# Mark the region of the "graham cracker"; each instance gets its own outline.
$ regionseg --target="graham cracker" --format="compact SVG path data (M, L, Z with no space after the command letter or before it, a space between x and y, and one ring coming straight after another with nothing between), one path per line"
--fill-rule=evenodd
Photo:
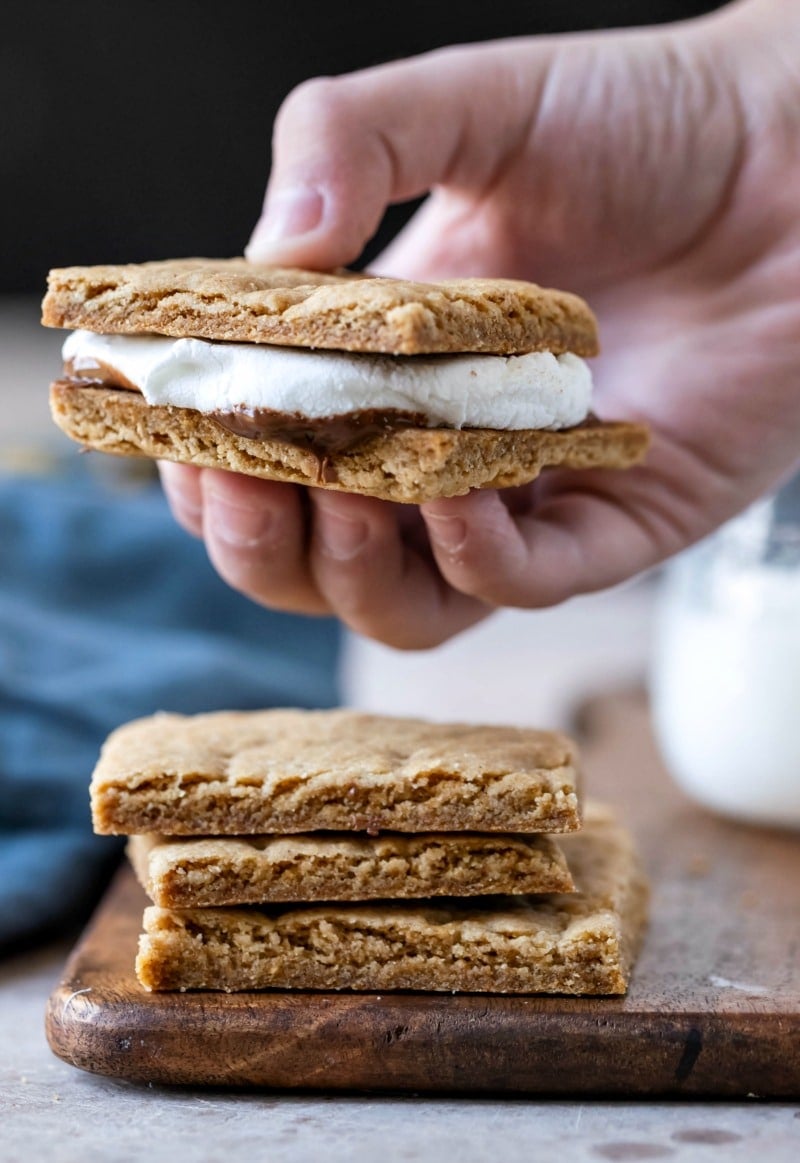
M545 835L442 833L415 835L389 834L373 837L321 833L290 836L190 838L175 839L150 835L130 837L127 852L139 880L155 904L167 908L194 908L284 902L426 898L437 896L467 897L484 895L574 891L574 884L563 854L556 841Z
M470 352L512 354L544 350L590 356L597 353L596 320L587 305L575 295L516 280L494 279L455 279L432 284L357 275L342 271L329 274L249 264L246 260L197 258L139 264L74 267L50 271L41 321L48 326L122 334L153 333L170 336L404 355Z
M591 421L562 431L428 428L406 428L370 436L346 451L321 456L311 449L272 439L255 439L230 432L209 415L191 409L149 405L139 393L62 380L51 385L52 419L66 434L86 447L117 455L147 457L233 471L257 477L362 494L397 502L418 504L435 498L462 495L476 488L501 488L525 484L535 479L544 468L557 466L573 469L629 467L643 459L649 440L647 427L631 423Z
M503 993L624 994L646 922L647 886L630 837L608 814L591 814L582 833L562 840L580 892L532 897L496 897L489 900L306 906L287 909L191 909L182 911L147 908L135 971L147 990L213 989L230 991L268 989L461 991Z
M412 832L464 831L527 833L573 831L580 826L576 745L559 733L518 728L432 723L345 711L287 710L227 711L191 716L161 714L125 725L113 733L104 746L90 785L95 830L102 834L226 835L291 834L309 831Z

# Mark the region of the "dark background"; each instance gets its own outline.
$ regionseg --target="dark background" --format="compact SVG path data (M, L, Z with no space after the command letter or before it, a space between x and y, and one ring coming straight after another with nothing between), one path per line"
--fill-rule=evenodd
M3 0L0 44L0 195L4 238L0 291L41 290L49 266L141 260L191 254L240 254L259 211L268 170L271 123L284 94L310 76L344 72L444 45L541 32L659 22L696 15L720 5L705 0L447 0L262 2L238 0L141 0L137 4L100 0L44 3ZM391 212L369 256L400 224L409 211L407 206Z

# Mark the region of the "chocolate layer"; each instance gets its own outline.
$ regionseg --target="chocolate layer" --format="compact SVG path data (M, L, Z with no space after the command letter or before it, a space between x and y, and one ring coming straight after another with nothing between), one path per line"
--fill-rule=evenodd
M216 422L236 434L257 440L274 439L309 449L319 455L328 456L345 452L372 437L389 434L403 428L428 426L423 414L403 411L398 409L364 409L348 413L316 418L264 409L241 408L234 411L216 411L208 413Z
M141 392L139 386L131 381L113 366L95 359L90 366L83 364L81 368L76 368L72 360L66 360L64 364L64 375L69 380L74 381L83 387L94 385L100 387L120 389Z
M428 427L424 414L394 409L364 409L325 417L313 418L296 413L286 413L267 409L242 407L232 411L216 411L204 413L226 430L253 440L276 440L310 451L318 460L320 481L331 481L329 458L344 453L379 435L389 435L401 429ZM69 362L65 366L65 382L84 388L92 386L128 390L139 393L139 389L111 366L98 363L90 368L75 369Z

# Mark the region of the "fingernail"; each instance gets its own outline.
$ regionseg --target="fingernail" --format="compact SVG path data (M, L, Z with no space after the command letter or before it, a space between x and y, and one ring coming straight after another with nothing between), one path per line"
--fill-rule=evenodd
M325 206L324 196L318 188L307 186L297 186L272 193L268 198L264 213L257 223L245 251L246 256L250 259L259 259L263 249L268 250L274 243L284 241L310 233L322 222Z
M450 553L455 553L463 547L467 537L467 528L466 523L462 518L436 515L429 512L426 515L426 520L437 544Z
M256 548L266 540L273 524L273 516L271 511L264 507L254 508L234 505L210 489L206 498L206 517L217 538L235 549Z
M366 523L360 520L355 520L332 513L319 512L317 520L317 532L322 550L327 556L340 561L345 561L355 557L367 541L368 529Z

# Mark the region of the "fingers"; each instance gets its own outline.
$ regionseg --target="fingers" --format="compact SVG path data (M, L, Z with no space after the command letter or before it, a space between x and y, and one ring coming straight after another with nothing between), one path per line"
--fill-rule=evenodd
M509 229L499 208L490 214L485 206L478 206L474 197L438 189L422 205L404 228L370 265L370 274L424 281L485 275L511 277L522 277L529 272L525 265L524 253L515 237L518 213Z
M329 607L314 585L307 558L307 524L304 506L304 491L287 483L261 480L223 471L204 469L200 477L203 534L210 560L224 580L235 589L264 605L288 611L311 614L330 613Z
M330 612L324 599L315 588L306 559L306 519L303 492L292 485L246 477L231 473L166 462L159 465L163 486L172 512L179 524L194 536L204 538L210 559L222 578L235 589L262 604L294 612L313 614Z
M429 555L416 545L411 528L403 536L401 517L411 511L401 506L401 515L393 505L367 497L314 490L311 497L314 511L311 566L316 585L333 610L353 630L400 649L433 647L486 616L490 609L480 601L444 585Z
M301 85L286 100L277 118L273 146L273 166L263 213L246 251L250 260L324 268L352 262L375 231L389 202L413 198L448 180L477 184L490 181L506 150L517 141L531 113L526 91L537 88L537 64L544 69L550 50L544 45L527 49L524 69L520 61L521 48L511 43L451 49L343 77L318 79ZM479 70L482 84L474 84Z
M557 603L574 594L582 579L580 544L558 522L550 523L540 513L535 520L513 516L497 492L487 490L456 498L428 503L420 508L427 527L434 556L442 577L455 589L490 604L526 607L538 607Z
M162 476L172 511L187 531L204 538L211 561L225 582L264 606L305 614L334 614L353 630L400 649L432 647L484 617L490 611L481 601L453 590L444 583L431 556L423 526L415 509L360 496L304 489L280 482L264 481L227 472L162 464Z
M614 485L614 475L597 472L559 474L559 485L526 512L515 514L501 494L489 490L421 506L434 556L443 579L456 590L491 605L536 608L555 605L574 596L614 585L657 563L703 533L688 499L666 493L660 499L646 471L634 469L625 474L625 481Z
M335 614L352 630L399 648L433 647L483 618L495 607L541 608L624 581L696 540L732 511L731 491L724 476L698 456L658 433L649 452L648 467L626 471L557 471L520 490L481 490L465 496L429 502L419 508L395 506L373 498L254 479L220 471L178 472L171 466L163 473L173 507L191 532L201 528L213 565L230 585L265 605L294 612Z
M616 475L597 472L553 474L544 489L488 490L423 505L419 511L361 496L292 486L209 469L177 473L171 465L163 475L173 509L190 532L202 531L212 563L229 585L268 607L311 614L333 613L356 632L401 649L424 648L439 644L486 616L496 606L535 608L553 605L581 593L615 584L652 565L703 532L690 526L691 502L670 489L660 504L642 470L630 470L615 494Z
M163 461L158 464L162 485L172 513L177 522L188 532L199 539L203 534L202 510L203 506L200 482L201 469L193 466Z

